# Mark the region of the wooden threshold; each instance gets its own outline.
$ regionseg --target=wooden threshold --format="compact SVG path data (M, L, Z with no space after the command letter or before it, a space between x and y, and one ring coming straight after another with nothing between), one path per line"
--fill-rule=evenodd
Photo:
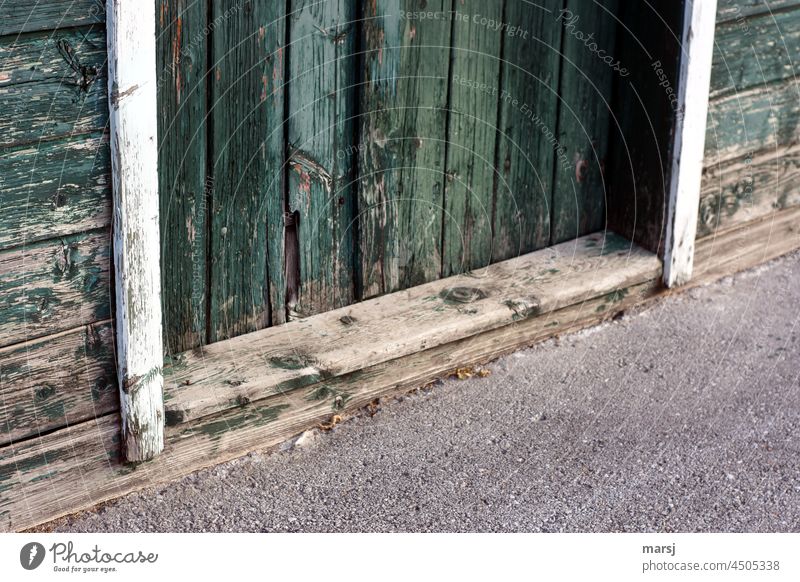
M165 408L168 427L310 385L320 383L399 358L487 332L653 279L662 269L656 256L612 232L589 235L462 275L458 275L296 321L216 343L181 354L165 370Z
M461 367L482 364L501 355L557 335L587 327L645 301L662 296L660 268L652 268L649 255L644 254L642 280L618 287L587 283L577 301L551 311L513 320L508 324L454 339L347 373L259 399L166 428L164 453L152 461L138 465L124 465L119 456L119 420L115 413L43 436L0 448L0 530L22 530L143 488L159 484L254 451L268 449L319 423L356 410L376 399L407 391ZM800 247L800 207L775 213L772 217L697 241L694 282L701 283L753 266ZM612 261L614 270L625 268L627 252L607 243L605 253L596 252L594 259L578 260L587 247L573 240L574 260L564 262L579 268L585 280L599 281L606 269L598 265ZM229 353L226 361L239 363L238 372L248 364ZM539 301L547 305L543 287L537 287ZM263 392L270 392L270 383L260 379ZM626 242L624 247L637 256L639 251ZM238 388L219 378L220 387ZM469 279L473 287L485 278L475 277ZM192 370L185 367L180 373L190 378ZM570 281L571 267L566 269L565 282ZM167 384L167 398L171 396L171 382ZM599 241L599 237L579 239ZM259 357L251 351L246 357ZM454 317L466 315L456 311ZM380 352L382 344L373 347ZM563 292L555 280L553 285Z

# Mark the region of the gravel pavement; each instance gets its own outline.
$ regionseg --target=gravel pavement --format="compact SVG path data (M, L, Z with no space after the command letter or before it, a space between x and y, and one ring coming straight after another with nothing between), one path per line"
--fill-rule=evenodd
M55 531L634 531L800 531L800 253L748 272L662 300L607 324L520 351L488 365L489 377L446 381L412 395L383 402L377 414L357 416L326 433L312 431L275 453L257 453L189 476L168 485L144 491L57 523Z

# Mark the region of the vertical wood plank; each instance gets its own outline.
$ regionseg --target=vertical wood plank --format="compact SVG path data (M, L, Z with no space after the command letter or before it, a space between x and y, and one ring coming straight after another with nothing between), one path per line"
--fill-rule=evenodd
M610 106L614 76L621 73L625 65L615 53L617 22L610 14L617 14L617 0L609 0L599 3L589 0L567 0L565 8L557 13L554 25L562 29L563 39L558 126L558 140L565 150L569 163L557 167L553 200L551 245L603 229L606 223L606 189L604 173L608 149Z
M117 357L122 423L122 451L128 461L143 461L151 459L162 451L164 446L163 366L160 289L157 124L155 6L151 2L142 5L124 0L109 0L107 4L110 132L114 204L113 211Z
M525 0L506 0L504 20L509 26L518 28L517 35L503 38L503 65L501 70L500 117L496 166L499 172L496 176L494 189L493 246L492 262L504 260L548 246L550 238L550 209L552 194L553 165L559 162L556 134L561 27L557 26L555 20L561 7L561 0L546 0L530 3Z
M288 297L289 314L302 317L352 304L354 295L352 262L355 202L351 174L352 162L356 153L354 123L356 88L354 84L357 62L353 53L356 39L355 4L352 0L291 0L290 43L287 128L289 147L288 172L289 210L295 217L300 279L296 295Z
M157 50L159 175L162 276L162 298L164 347L167 354L179 353L205 343L207 299L206 278L207 214L206 151L206 115L207 7L205 2L194 0L156 0L157 22Z
M496 28L488 27L482 18L502 23L504 2L500 0L488 3L478 0L457 0L454 6L453 19L452 59L450 77L450 102L445 190L445 213L443 221L443 257L442 276L445 277L486 266L491 262L492 238L492 210L496 137L497 133L501 47L504 33L511 43L513 36Z
M282 309L282 220L284 204L282 183L283 133L283 84L284 4L279 2L253 2L249 0L238 0L231 2L212 2L211 118L211 157L213 184L210 232L210 290L209 341L213 342L266 327L271 323L270 299L275 306L274 313Z
M665 253L664 260L664 282L669 288L689 282L692 274L699 209L699 201L704 154L709 92L714 41L716 6L717 0L686 0L682 36L682 57L678 87L679 110L683 113L677 118L672 156L670 187L667 211Z
M364 298L413 286L438 278L441 271L441 230L445 165L446 119L451 23L450 18L421 18L420 13L449 13L452 7L450 0L363 0L363 16L364 84L361 96L361 132L359 158L359 216L362 287Z

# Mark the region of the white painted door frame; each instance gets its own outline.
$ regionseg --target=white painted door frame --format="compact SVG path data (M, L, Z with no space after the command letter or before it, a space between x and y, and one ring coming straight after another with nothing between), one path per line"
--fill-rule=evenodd
M664 258L664 282L667 287L682 285L690 280L692 273L702 174L716 17L717 0L685 0L678 87L678 113L676 119L672 152L670 188L668 195L666 240Z
M155 3L141 0L107 0L108 95L110 119L113 196L113 234L116 310L117 375L120 392L123 455L130 462L150 460L164 449L163 367L160 280L159 201L158 192Z

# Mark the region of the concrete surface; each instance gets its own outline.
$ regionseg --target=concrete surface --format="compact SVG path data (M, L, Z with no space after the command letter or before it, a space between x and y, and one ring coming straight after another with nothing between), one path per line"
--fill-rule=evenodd
M554 340L490 364L491 376L461 381L452 379L412 396L384 403L375 417L359 416L326 433L306 433L301 442L274 454L256 454L187 477L178 482L127 497L98 510L60 523L56 531L783 531L800 530L800 253L756 270L661 301L645 310L582 333Z

